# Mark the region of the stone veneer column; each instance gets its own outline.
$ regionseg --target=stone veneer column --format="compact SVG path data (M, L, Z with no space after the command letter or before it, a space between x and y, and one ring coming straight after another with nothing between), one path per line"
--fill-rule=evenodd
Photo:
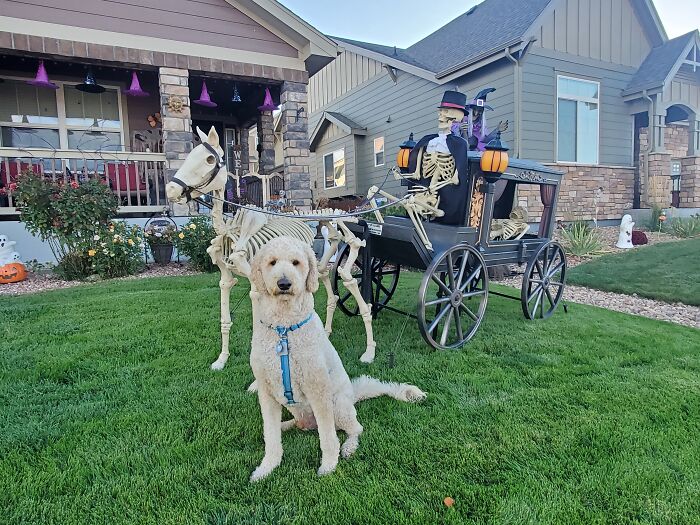
M260 120L260 132L259 139L262 146L259 159L260 165L260 173L265 174L270 174L273 170L275 166L274 135L273 125L274 127L273 115L271 111L265 111L261 113Z
M655 205L664 208L670 206L671 202L671 180L670 176L671 168L671 154L667 153L651 153L648 158L649 164L647 186L643 195L645 195L647 200L647 204L651 206Z
M282 132L284 163L284 174L285 186L290 204L300 208L310 208L312 201L309 159L307 83L285 81L282 86L280 99L282 115Z
M163 151L166 157L166 181L170 180L181 166L193 146L192 137L192 128L188 82L190 77L187 69L182 69L159 67L159 81L163 139ZM173 205L173 212L177 215L185 215L190 213L191 207L180 205ZM169 101L171 96L179 99L182 103L182 109L178 111L170 110Z

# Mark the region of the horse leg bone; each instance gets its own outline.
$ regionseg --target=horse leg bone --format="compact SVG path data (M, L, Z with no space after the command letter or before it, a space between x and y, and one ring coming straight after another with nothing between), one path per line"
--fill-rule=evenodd
M332 332L332 326L334 314L337 306L338 296L333 293L330 275L330 271L328 267L331 257L337 252L337 248L342 236L330 221L320 221L321 225L326 227L328 232L327 237L329 248L325 250L318 264L319 277L325 287L327 296L325 330L329 337Z
M224 368L229 357L229 337L231 326L232 326L230 308L230 292L232 287L237 283L237 279L233 275L223 260L219 257L216 262L220 270L221 275L219 284L221 292L221 308L220 312L221 328L221 338L222 346L220 355L217 359L211 366L211 370L220 370Z
M360 358L360 362L369 363L373 362L375 355L376 343L373 337L371 305L367 304L364 300L358 286L357 280L352 277L352 267L357 259L360 248L366 245L365 240L361 241L350 232L341 221L337 224L343 232L345 241L350 247L349 257L343 266L338 268L338 272L342 277L344 285L356 300L365 328L367 341L366 350Z
M383 223L384 221L383 217L381 213L377 208L377 204L375 198L376 194L379 192L379 188L376 186L371 186L367 193L367 198L372 209L376 219L378 223Z

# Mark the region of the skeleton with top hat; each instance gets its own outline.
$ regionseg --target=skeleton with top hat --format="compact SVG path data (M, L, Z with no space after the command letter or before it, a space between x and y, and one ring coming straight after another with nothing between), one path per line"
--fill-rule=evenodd
M393 202L399 201L406 210L415 227L419 237L428 250L432 250L432 246L421 221L430 220L444 224L460 224L466 212L466 193L454 191L454 186L466 188L469 182L467 150L469 146L464 138L453 132L453 127L463 120L466 113L466 94L456 91L446 91L438 108L438 133L427 135L421 138L411 151L408 162L408 174L401 175L398 171L394 172L397 179L409 179L409 196L402 200L374 186L369 189L368 198L372 206L376 207L374 196L381 195ZM384 221L379 211L375 209L375 216L380 223Z

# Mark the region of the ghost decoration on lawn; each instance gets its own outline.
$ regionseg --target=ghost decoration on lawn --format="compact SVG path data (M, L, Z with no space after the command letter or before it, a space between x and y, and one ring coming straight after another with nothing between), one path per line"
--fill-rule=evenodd
M15 241L10 241L6 235L0 234L0 284L4 284L18 282L26 278L26 269L20 259L20 254L13 249L16 243Z
M616 247L623 249L633 248L634 246L632 242L632 234L634 223L630 215L626 214L622 218L620 226L620 231Z

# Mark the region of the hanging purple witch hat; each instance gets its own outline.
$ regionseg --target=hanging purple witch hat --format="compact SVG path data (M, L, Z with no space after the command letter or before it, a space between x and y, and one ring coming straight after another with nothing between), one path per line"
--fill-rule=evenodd
M199 99L194 101L194 103L203 106L212 108L217 107L217 104L211 100L205 81L202 81L202 88L201 93Z
M122 91L122 93L128 96L139 97L148 97L149 93L142 90L137 74L134 70L132 73L132 78L130 88Z
M277 106L274 104L269 88L265 88L265 96L264 101L262 105L258 107L258 110L263 111L272 111L277 109Z
M36 75L34 80L27 81L27 84L39 87L54 89L58 89L57 85L49 81L47 72L44 65L44 61L40 61L38 67Z

